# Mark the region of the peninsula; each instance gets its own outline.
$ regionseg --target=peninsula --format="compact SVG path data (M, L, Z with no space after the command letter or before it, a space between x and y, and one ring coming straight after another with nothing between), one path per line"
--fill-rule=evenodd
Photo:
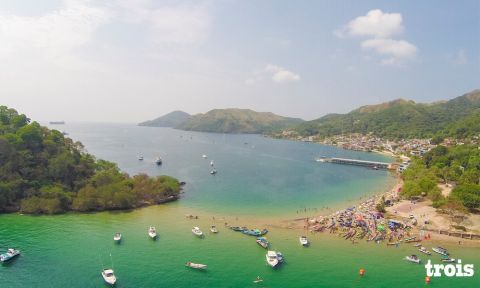
M140 174L132 177L120 171L116 164L103 160L96 159L85 151L82 144L64 136L60 131L47 129L36 122L31 122L29 118L13 109L0 105L0 175L0 212L12 212L19 211L23 213L40 214L57 214L72 210L77 211L95 211L121 209L127 209L166 202L178 199L181 187L177 179L167 176L150 177L145 174Z

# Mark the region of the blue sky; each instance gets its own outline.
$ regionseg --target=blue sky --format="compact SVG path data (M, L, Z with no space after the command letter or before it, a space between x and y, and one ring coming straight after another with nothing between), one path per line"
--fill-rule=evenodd
M313 119L329 113L347 112L359 106L403 98L426 102L451 98L480 87L480 1L191 1L158 1L138 0L101 1L71 0L64 1L6 0L0 2L0 104L11 106L35 119L44 120L134 122L153 118L177 109L192 113L205 112L214 108L235 107L274 112L281 115Z

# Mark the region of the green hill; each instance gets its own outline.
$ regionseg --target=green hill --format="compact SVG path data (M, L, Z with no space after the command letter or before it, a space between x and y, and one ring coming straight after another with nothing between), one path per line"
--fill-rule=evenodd
M97 160L91 155L85 152L81 143L65 137L61 132L44 127L35 122L31 122L26 116L4 106L0 106L0 212L46 213L50 214L66 212L70 210L83 211L93 211L117 209L128 209L177 199L180 191L180 183L175 179L168 176L162 176L151 178L144 174L137 175L133 177L121 172L115 164L104 160Z
M167 114L152 120L146 121L138 124L139 126L160 127L175 127L186 121L187 119L191 117L191 115L185 112L181 111L174 111Z
M264 133L286 128L303 122L303 120L296 118L290 118L281 116L268 112L257 112L252 110L231 108L232 109L215 109L203 114L198 114L193 116L175 128L186 130L223 133Z
M480 90L476 90L448 101L444 101L427 104L417 103L408 100L400 99L376 105L363 106L346 114L332 114L310 121L299 124L293 130L304 136L316 135L325 136L338 135L344 133L359 133L366 134L371 133L377 136L388 138L427 138L436 135L462 137L470 136L474 133L478 133L480 129L478 120L480 111Z

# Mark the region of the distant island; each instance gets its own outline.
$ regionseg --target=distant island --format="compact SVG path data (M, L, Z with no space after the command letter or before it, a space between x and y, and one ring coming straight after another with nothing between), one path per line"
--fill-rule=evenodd
M175 125L165 126L183 130L205 132L228 133L241 133L258 134L271 132L289 128L303 122L303 120L298 118L292 118L280 116L270 112L258 112L248 109L228 108L230 109L215 109L203 114L199 114L187 117L184 117L185 120ZM175 111L151 121L140 123L141 126L154 126L159 127L158 122L166 123L163 120L171 118L172 114L181 111Z
M176 110L165 115L164 115L152 120L146 121L138 124L139 126L160 127L176 127L188 120L191 116L191 115L185 112Z
M19 211L23 213L40 214L55 214L70 211L96 211L133 208L161 203L178 199L181 187L177 179L167 176L150 177L145 174L140 174L132 177L120 171L116 164L103 160L98 160L93 156L85 152L82 144L64 136L60 131L52 130L42 126L16 111L5 106L0 106L0 172L0 212L12 212Z

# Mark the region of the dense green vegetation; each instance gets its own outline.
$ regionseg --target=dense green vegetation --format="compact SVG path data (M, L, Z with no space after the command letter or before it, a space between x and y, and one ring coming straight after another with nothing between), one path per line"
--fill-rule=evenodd
M318 119L299 124L293 130L303 136L319 135L323 137L351 133L373 134L377 136L390 139L413 138L430 138L436 135L447 137L463 138L480 134L480 90L476 90L448 101L426 104L421 104L401 99L377 105L365 106L346 114L330 114Z
M424 192L433 202L435 207L450 206L460 206L469 209L476 209L480 208L480 150L478 145L457 145L452 147L438 146L425 154L423 158L415 158L410 166L402 175L405 181L403 192L406 197L422 195ZM446 183L453 183L456 185L448 197L443 197L437 185L439 181Z
M138 124L139 126L160 127L174 127L178 126L184 122L191 117L191 115L185 112L181 111L174 111L167 114L152 120L146 121Z
M300 119L284 117L268 112L258 112L247 109L215 109L203 114L198 114L193 116L175 128L187 130L207 132L228 133L265 133L286 128L297 124L304 121Z
M91 155L85 152L81 143L65 138L61 132L40 126L37 122L31 122L26 116L4 106L0 106L0 212L19 211L26 213L60 213L71 210L84 211L94 211L110 209L125 209L158 203L177 198L180 191L180 184L176 179L166 176L151 178L145 175L139 175L131 177L121 172L115 164L102 160L97 160Z

